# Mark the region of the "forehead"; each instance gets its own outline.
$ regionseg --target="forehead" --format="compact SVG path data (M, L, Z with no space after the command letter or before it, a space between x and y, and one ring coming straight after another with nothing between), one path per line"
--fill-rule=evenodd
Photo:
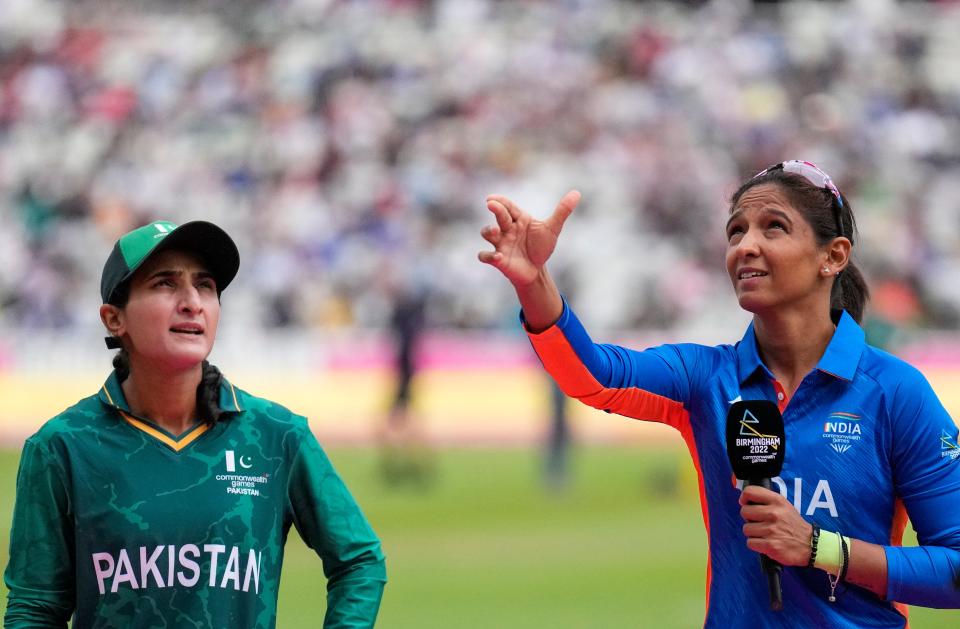
M147 278L158 272L165 271L177 271L190 274L201 273L209 273L209 269L200 257L192 253L175 249L159 251L144 263L135 273L134 280Z
M790 213L796 213L797 211L787 194L781 187L771 183L764 183L750 188L740 196L737 202L731 209L731 214L752 209L768 209L773 208Z

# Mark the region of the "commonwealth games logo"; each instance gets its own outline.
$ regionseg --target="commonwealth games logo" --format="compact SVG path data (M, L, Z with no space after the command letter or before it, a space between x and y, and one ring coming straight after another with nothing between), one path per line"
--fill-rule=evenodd
M232 494L254 496L260 496L265 489L271 475L266 472L250 471L253 466L252 457L245 455L238 456L234 450L225 450L225 463L226 473L222 474L217 473L214 479L228 483L225 493Z
M851 448L856 442L860 441L862 432L860 423L861 417L855 414L839 412L835 412L830 414L823 427L822 438L829 441L830 447L838 453L842 454Z
M960 455L960 447L958 447L958 437L960 437L960 432L957 437L951 437L946 430L943 430L940 437L941 447L941 458L949 457L955 461Z

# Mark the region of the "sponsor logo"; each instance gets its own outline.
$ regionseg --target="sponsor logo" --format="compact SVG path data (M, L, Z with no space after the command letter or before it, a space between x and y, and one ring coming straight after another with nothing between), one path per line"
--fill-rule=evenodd
M862 430L860 422L861 416L849 413L833 412L823 424L822 438L828 442L830 447L841 455L862 439Z
M260 496L265 484L269 482L269 474L243 473L254 467L252 457L248 455L239 455L233 450L226 450L224 458L226 474L216 474L215 480L228 483L226 490L227 494L241 495ZM236 473L240 467L240 473Z
M955 461L960 455L960 447L958 447L958 439L960 439L960 431L956 437L951 437L947 431L943 430L940 437L941 447L941 458L950 458Z
M154 227L158 232L152 235L154 240L165 237L169 233L175 228L173 224L168 222L158 222L154 224Z
M121 587L135 590L181 586L187 588L196 587L202 576L209 587L238 591L259 593L259 581L262 552L251 549L244 553L237 546L229 547L222 544L186 544L181 546L167 545L122 549L116 554L105 552L92 553L91 557L100 595L104 595L108 590L112 593L117 593ZM222 555L224 559L222 571L220 559Z

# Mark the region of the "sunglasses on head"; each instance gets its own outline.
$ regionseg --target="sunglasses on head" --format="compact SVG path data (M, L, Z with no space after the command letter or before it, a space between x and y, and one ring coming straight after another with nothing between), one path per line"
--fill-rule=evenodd
M756 174L752 179L758 178L768 173L779 170L793 174L799 175L818 188L828 190L835 198L837 202L834 211L839 236L844 236L840 213L844 206L842 197L837 187L829 176L817 166L810 162L801 160L788 160L769 167Z

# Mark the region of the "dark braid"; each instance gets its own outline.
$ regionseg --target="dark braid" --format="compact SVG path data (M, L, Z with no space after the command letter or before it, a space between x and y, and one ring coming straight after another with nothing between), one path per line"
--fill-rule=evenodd
M219 397L222 375L218 368L207 361L203 361L201 380L197 388L197 413L200 419L211 425L218 422L222 413L219 404Z
M121 348L118 353L114 357L112 363L117 375L118 382L122 383L124 381L129 377L130 371L130 361L128 352L125 348Z

